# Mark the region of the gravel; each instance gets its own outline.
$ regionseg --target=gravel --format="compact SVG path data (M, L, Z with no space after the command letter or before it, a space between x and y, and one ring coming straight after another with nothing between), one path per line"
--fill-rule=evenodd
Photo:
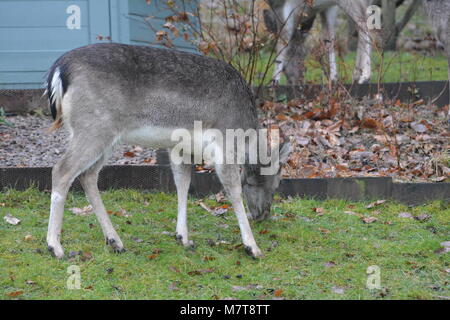
M53 121L51 117L35 115L28 115L26 116L9 116L5 119L13 126L7 126L0 123L0 167L44 167L53 166L62 156L66 148L68 140L68 133L64 128L51 133L47 132ZM154 150L138 147L140 146L120 145L115 148L112 156L108 162L108 164L122 165L129 164L150 165L155 163L156 155Z

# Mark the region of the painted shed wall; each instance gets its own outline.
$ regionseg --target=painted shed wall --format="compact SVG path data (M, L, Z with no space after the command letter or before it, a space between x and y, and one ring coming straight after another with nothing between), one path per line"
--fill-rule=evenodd
M0 0L0 89L24 89L41 88L44 75L53 62L62 54L72 49L89 44L101 42L116 42L141 45L146 44L157 45L154 33L147 23L151 23L155 30L160 30L166 16L170 15L169 11L165 10L155 1L149 6L145 0ZM65 11L71 5L78 5L81 10L81 29L68 29L66 25L67 18L71 15ZM178 39L175 43L179 49L194 51L193 45ZM146 21L147 16L153 16L153 19Z

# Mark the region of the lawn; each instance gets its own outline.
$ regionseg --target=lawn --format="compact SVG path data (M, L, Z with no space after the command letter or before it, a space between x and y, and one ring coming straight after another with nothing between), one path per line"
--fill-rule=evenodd
M383 58L379 53L375 52L372 55L372 72L371 83L386 82L402 82L433 81L448 80L448 61L446 57L440 53L433 56L419 53L399 52L386 52ZM317 84L326 83L326 79L320 63L311 54L306 61L306 65L307 71L305 75L306 82ZM347 83L351 82L356 57L356 53L351 53L337 59L340 81ZM265 68L268 61L268 55L262 55L259 61L257 70L260 75L264 74ZM266 78L266 82L270 80L273 72L273 65L270 69ZM280 83L286 85L286 80L283 74Z
M450 240L450 209L445 202L435 202L423 206L411 207L389 202L367 209L368 203L352 203L339 200L316 201L296 198L276 201L273 207L274 219L260 223L252 223L256 239L266 256L262 259L254 260L244 254L235 217L231 209L222 217L214 216L199 206L196 199L189 199L189 225L196 248L189 250L178 245L173 238L176 215L176 198L173 194L137 192L132 190L103 192L106 208L112 212L111 218L127 248L124 254L113 254L105 244L94 215L76 216L68 209L74 207L81 208L88 204L82 194L72 192L68 197L63 228L62 241L67 257L59 262L47 253L45 241L50 195L32 189L22 192L9 190L0 194L0 299L273 299L443 299L450 296L450 253L445 253L440 243ZM67 290L68 268L75 265L81 270L81 290ZM381 289L366 288L367 268L373 265L380 267ZM20 219L19 225L8 225L3 218L8 213ZM216 200L209 198L203 200L208 206L217 206ZM406 212L421 219L399 217L400 212ZM378 220L364 219L370 216Z

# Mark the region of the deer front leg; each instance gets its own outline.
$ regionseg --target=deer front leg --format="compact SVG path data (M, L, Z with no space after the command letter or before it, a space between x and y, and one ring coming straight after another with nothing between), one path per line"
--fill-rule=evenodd
M171 163L172 170L175 184L177 189L178 205L178 213L176 231L176 240L178 241L186 247L189 247L194 245L193 241L190 241L188 236L187 217L187 208L188 192L190 184L191 178L191 164L177 164Z
M215 167L219 178L231 202L236 215L241 233L242 240L247 253L254 258L258 258L264 255L257 245L252 232L245 210L242 198L242 192L241 179L239 173L239 169L238 165L216 165Z

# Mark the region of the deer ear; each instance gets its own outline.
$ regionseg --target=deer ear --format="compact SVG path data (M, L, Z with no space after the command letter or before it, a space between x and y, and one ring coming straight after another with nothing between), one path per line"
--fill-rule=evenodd
M290 143L291 142L284 142L281 147L280 149L279 156L280 165L282 165L286 163L288 159L291 152L292 147Z

